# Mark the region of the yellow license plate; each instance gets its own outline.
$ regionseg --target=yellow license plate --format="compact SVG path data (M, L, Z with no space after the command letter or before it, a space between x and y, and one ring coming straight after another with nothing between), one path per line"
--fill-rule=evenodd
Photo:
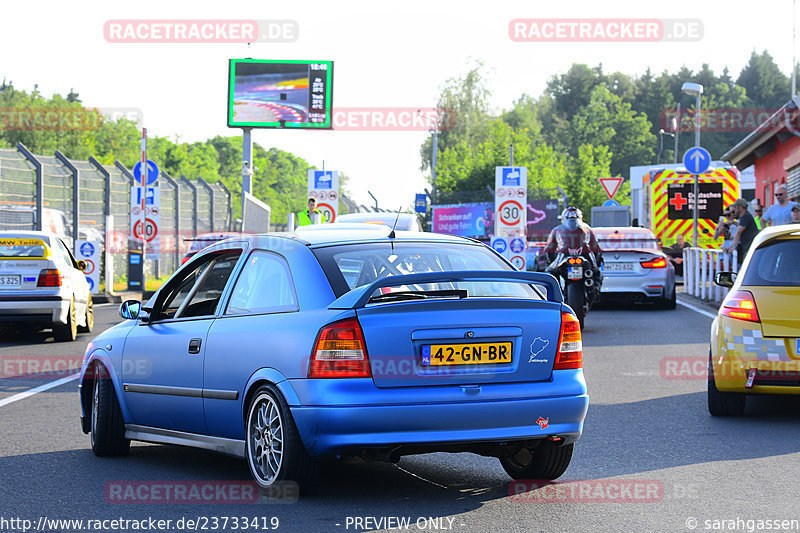
M435 366L477 364L493 364L510 363L512 359L512 342L497 342L495 343L449 344L423 345L421 362L422 366Z

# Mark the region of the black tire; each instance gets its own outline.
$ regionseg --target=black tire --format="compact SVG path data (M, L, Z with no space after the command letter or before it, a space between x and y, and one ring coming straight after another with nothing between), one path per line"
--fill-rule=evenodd
M662 299L659 303L662 309L672 310L676 308L676 292L677 292L675 287L673 287L673 291L671 297Z
M92 394L90 398L90 434L92 450L96 456L124 456L128 454L131 440L125 438L125 429L122 415L114 387L107 370L102 364L96 364L94 368L94 377Z
M91 333L94 325L93 307L93 303L91 295L89 295L85 315L85 326L77 326L77 331L81 333Z
M559 478L569 466L573 452L574 444L556 446L550 440L545 440L533 449L524 449L513 456L500 458L500 463L508 475L514 479L551 480Z
M580 323L581 330L582 328L583 330L585 313L585 293L584 288L580 283L567 283L567 303L574 311Z
M289 409L281 394L272 385L264 385L254 393L247 409L245 422L246 438L245 455L251 475L261 491L270 496L291 493L291 489L283 491L282 486L288 483L297 483L300 494L308 492L318 473L319 467L318 461L309 455L303 444Z
M53 324L53 333L55 341L60 342L70 342L76 340L78 331L77 327L75 303L71 301L69 310L67 316L67 323L63 325L57 324Z
M708 386L707 391L709 413L713 416L739 416L743 415L746 404L746 398L745 394L719 391L716 386L710 354L709 353L708 374Z

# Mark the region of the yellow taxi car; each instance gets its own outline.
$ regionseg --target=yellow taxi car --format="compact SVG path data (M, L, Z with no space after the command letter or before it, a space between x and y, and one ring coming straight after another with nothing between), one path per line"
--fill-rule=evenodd
M70 250L58 235L40 231L0 231L0 326L14 330L52 328L55 341L75 341L79 332L91 332L94 320L91 293L83 271L86 265L84 261L76 261Z
M738 274L720 271L715 278L717 285L731 288L712 325L708 381L708 409L713 416L737 416L743 414L747 394L800 394L800 292L800 223L767 228L756 236Z

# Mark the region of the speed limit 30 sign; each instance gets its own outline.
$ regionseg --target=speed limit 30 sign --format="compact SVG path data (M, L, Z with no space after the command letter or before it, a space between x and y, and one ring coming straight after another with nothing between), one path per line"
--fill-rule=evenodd
M526 232L527 190L527 167L496 167L495 178L495 226L494 230L496 236L524 236Z

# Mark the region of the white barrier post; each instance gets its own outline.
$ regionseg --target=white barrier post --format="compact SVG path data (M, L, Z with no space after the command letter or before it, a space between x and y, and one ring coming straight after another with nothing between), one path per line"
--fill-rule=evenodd
M700 298L706 300L706 289L708 261L706 250L701 250L701 266L700 281L701 285L700 290Z

